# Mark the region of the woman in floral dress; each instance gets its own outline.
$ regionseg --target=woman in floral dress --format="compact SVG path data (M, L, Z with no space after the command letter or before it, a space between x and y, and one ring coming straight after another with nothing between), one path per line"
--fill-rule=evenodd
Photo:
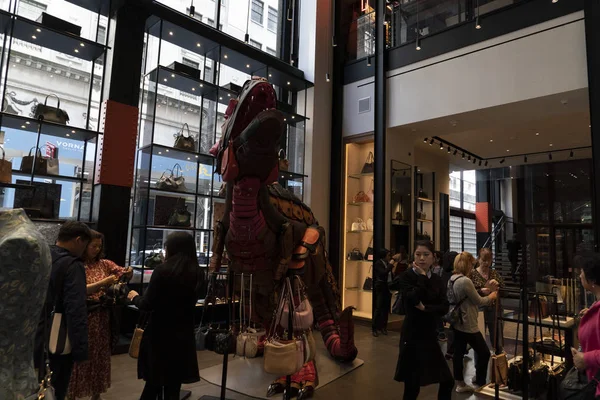
M100 393L105 393L111 384L111 335L109 309L99 307L88 312L88 324L89 356L88 361L80 363L75 363L71 377L68 398L72 400L91 396L91 400L100 400ZM92 238L84 255L85 261L88 301L99 302L106 287L118 282L123 275L130 278L133 271L129 268L120 267L110 260L103 259L104 237L101 233L92 230Z

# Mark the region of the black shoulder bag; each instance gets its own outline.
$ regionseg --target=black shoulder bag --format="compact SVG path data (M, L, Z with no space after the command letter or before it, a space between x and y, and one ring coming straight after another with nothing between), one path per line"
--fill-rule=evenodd
M452 326L458 323L462 323L463 321L461 306L463 302L467 299L467 295L465 297L452 306L449 312L445 315L444 320ZM454 284L460 279L466 277L463 275L452 281L451 282L451 289L453 293L454 297L456 297L454 290Z

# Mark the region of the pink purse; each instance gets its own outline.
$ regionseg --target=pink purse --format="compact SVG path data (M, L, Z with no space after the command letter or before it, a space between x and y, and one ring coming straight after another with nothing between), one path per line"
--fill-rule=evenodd
M291 301L294 308L293 317L293 327L295 331L306 331L311 329L314 323L314 319L312 307L305 293L305 287L300 277L296 276L299 282L298 298L300 299L300 304L296 305L294 302L294 296L291 284L289 278L287 281L288 289L291 294ZM281 316L279 320L280 326L285 329L288 329L289 321L289 302L284 302L282 305Z

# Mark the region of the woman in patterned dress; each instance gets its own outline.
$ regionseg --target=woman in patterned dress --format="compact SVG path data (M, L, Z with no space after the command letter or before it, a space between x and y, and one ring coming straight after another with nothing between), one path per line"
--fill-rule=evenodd
M88 325L89 357L88 361L80 363L75 363L71 377L68 398L72 400L91 396L91 400L100 400L100 393L105 393L111 384L111 334L109 314L109 309L99 307L88 313ZM123 275L130 279L132 275L132 269L120 267L110 260L104 259L104 235L92 230L92 238L84 255L85 260L88 301L99 302L105 288L117 282Z

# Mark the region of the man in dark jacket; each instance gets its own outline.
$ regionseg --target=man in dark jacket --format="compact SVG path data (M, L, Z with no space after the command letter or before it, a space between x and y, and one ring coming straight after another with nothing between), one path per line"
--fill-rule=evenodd
M50 369L53 371L52 382L58 400L63 400L66 396L74 361L85 361L88 357L88 333L86 299L86 277L84 265L81 258L91 238L90 228L83 223L75 221L68 221L62 225L55 245L51 246L52 262L52 268L46 300L36 339L36 363L38 367L43 356L43 347L48 346L49 334L51 323L51 313L53 309L62 310L63 316L66 320L68 337L71 347L70 353L65 355L49 354ZM46 335L44 339L44 323L46 327ZM43 375L44 367L39 371Z

